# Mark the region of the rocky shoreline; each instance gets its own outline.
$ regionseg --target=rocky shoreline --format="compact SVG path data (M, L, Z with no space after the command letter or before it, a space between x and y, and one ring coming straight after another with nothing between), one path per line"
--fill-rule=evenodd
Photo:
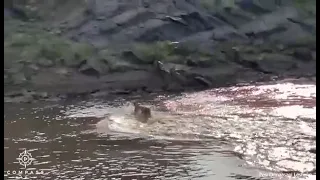
M292 78L306 78L314 82L316 74L316 51L315 16L305 14L301 9L287 5L256 11L243 0L235 4L237 8L224 7L220 10L202 9L196 1L174 1L175 3L164 1L145 1L141 4L128 3L94 1L95 4L82 4L75 19L75 14L69 13L65 21L57 20L49 26L38 26L34 29L35 23L19 19L10 8L5 8L5 42L4 102L33 102L34 100L58 98L72 98L80 96L91 96L98 97L110 94L123 94L190 91L246 83L264 82ZM108 12L102 11L101 7L110 8Z

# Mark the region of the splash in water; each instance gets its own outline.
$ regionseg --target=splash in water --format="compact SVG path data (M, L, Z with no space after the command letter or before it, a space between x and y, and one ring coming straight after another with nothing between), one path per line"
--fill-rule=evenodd
M211 139L220 139L225 141L234 146L234 152L241 154L241 156L250 165L276 171L292 171L307 172L315 169L316 161L315 154L308 151L316 146L315 138L316 108L316 89L315 85L300 85L289 83L282 83L284 84L220 88L194 93L187 93L180 96L167 98L162 96L158 98L166 108L166 111L161 111L155 106L153 106L154 117L152 123L143 124L134 120L130 114L133 107L129 105L120 106L116 108L102 105L103 103L95 103L91 108L75 108L69 110L66 115L72 117L87 115L96 115L106 116L105 119L98 123L95 128L101 133L120 132L130 134L135 134L144 137L150 136L158 138L164 138L182 140L197 140L201 141ZM96 110L100 112L95 114Z

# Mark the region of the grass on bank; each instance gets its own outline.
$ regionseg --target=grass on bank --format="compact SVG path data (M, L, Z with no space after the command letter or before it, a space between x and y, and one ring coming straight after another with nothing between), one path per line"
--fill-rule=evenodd
M7 27L7 32L5 32L4 43L4 61L8 61L25 62L35 63L40 60L44 59L52 61L54 63L59 63L57 62L63 59L66 65L71 66L78 63L84 59L87 59L95 54L95 48L87 44L73 42L64 38L59 37L50 33L46 31L21 25L18 27ZM5 24L5 26L11 26L6 24ZM9 28L11 31L9 32Z

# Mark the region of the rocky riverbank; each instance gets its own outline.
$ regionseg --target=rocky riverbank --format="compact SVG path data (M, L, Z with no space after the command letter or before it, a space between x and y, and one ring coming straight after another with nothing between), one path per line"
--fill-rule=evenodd
M98 96L110 93L121 94L195 90L230 85L240 83L247 83L287 78L297 78L306 77L315 80L316 72L316 17L311 5L312 1L302 7L287 1L278 1L282 4L264 3L247 0L242 0L216 6L211 6L214 1L186 1L182 0L170 1L134 1L130 2L110 1L81 1L77 3L72 0L59 4L45 4L38 2L30 7L39 7L32 10L26 8L25 4L15 4L4 9L4 80L5 102L31 102L36 99L44 99L52 97L70 97L91 95ZM58 14L44 14L46 8L53 10ZM68 7L73 7L71 11L67 11Z

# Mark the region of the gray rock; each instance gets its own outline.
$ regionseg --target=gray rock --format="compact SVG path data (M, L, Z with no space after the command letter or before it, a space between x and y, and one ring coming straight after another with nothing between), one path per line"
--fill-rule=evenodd
M227 25L225 26L219 27L214 29L212 35L212 39L219 41L224 41L232 39L233 41L236 40L245 41L247 38L244 34L239 32L238 30L233 27L229 25Z
M316 51L312 52L312 60L315 61L316 61L316 52L314 52Z
M9 103L32 103L34 99L32 98L34 97L28 96L20 96L18 97L11 98L9 97L4 97L4 102Z
M176 82L182 85L186 85L188 81L188 79L185 75L185 71L181 70L177 70L173 68L170 69L170 74L172 81Z
M25 83L27 80L27 78L26 78L24 73L16 73L12 75L12 80L15 85L17 85Z
M217 13L215 13L215 16L218 17L226 22L230 25L234 27L239 27L244 24L249 22L250 21L254 20L255 16L253 14L247 13L242 12L241 9L231 9L229 10L222 10Z
M196 80L201 84L207 87L212 87L212 84L210 80L209 82L209 80L205 78L200 76L197 76L193 78Z
M5 97L15 98L13 97L23 96L24 95L23 91L11 91L4 94Z
M121 55L122 55L123 58L130 62L137 64L142 64L143 62L143 60L138 56L140 55L136 55L136 53L130 50L126 50L124 51L123 51Z
M271 73L280 74L289 70L296 67L297 64L291 56L288 56L280 54L270 53L265 53L267 54L262 54L262 56L260 56L260 59L256 61L257 64L260 69L261 70L265 72Z
M305 61L311 61L313 59L311 50L310 50L307 48L296 48L294 51L293 55L298 59Z
M94 76L98 78L99 76L100 78L100 74L98 70L97 70L93 67L87 64L79 68L79 72L80 72L86 75L90 76Z
M154 17L154 13L144 8L137 8L139 9L134 9L126 11L112 18L112 21L118 25L123 26L127 26L131 24L135 24L139 23L136 21L141 21L146 20L150 18Z
M316 32L316 24L315 19L309 19L303 20L305 19L292 18L288 18L288 20L299 25L301 28L307 32L312 33L310 34L315 34Z
M298 17L298 13L296 9L292 7L283 7L278 10L260 17L255 20L245 24L244 25L240 27L240 32L244 34L249 34L251 33L256 34L260 34L264 33L267 35L271 35L273 31L277 32L278 28L280 31L282 26L283 28L283 24L288 23L287 17L288 18L293 18Z
M102 22L104 23L100 23L99 28L100 33L113 33L116 29L118 26L117 24L110 20L106 20L104 21Z
M212 38L214 31L212 30L207 30L209 31L205 31L193 34L184 38L179 42L181 43L196 42L200 43Z
M281 43L287 46L292 47L310 46L309 47L315 46L315 36L304 30L298 25L293 23L289 23L287 24L286 25L286 30L284 30L284 31L271 34L270 35L268 38L270 41Z
M46 92L35 92L31 94L34 99L45 99L49 97L49 94Z
M4 74L4 84L8 84L12 82L12 80L8 74Z
M105 74L109 72L109 68L107 64L101 59L95 58L93 58L89 60L84 64L80 66L79 71L80 72L86 75L91 76L100 77L100 76Z
M27 67L34 71L39 71L40 69L37 65L33 64L32 64Z
M312 148L308 151L311 153L317 154L316 153L316 148L314 148L316 147Z
M61 67L57 68L53 68L54 73L58 75L67 76L71 74L71 70L67 68Z

